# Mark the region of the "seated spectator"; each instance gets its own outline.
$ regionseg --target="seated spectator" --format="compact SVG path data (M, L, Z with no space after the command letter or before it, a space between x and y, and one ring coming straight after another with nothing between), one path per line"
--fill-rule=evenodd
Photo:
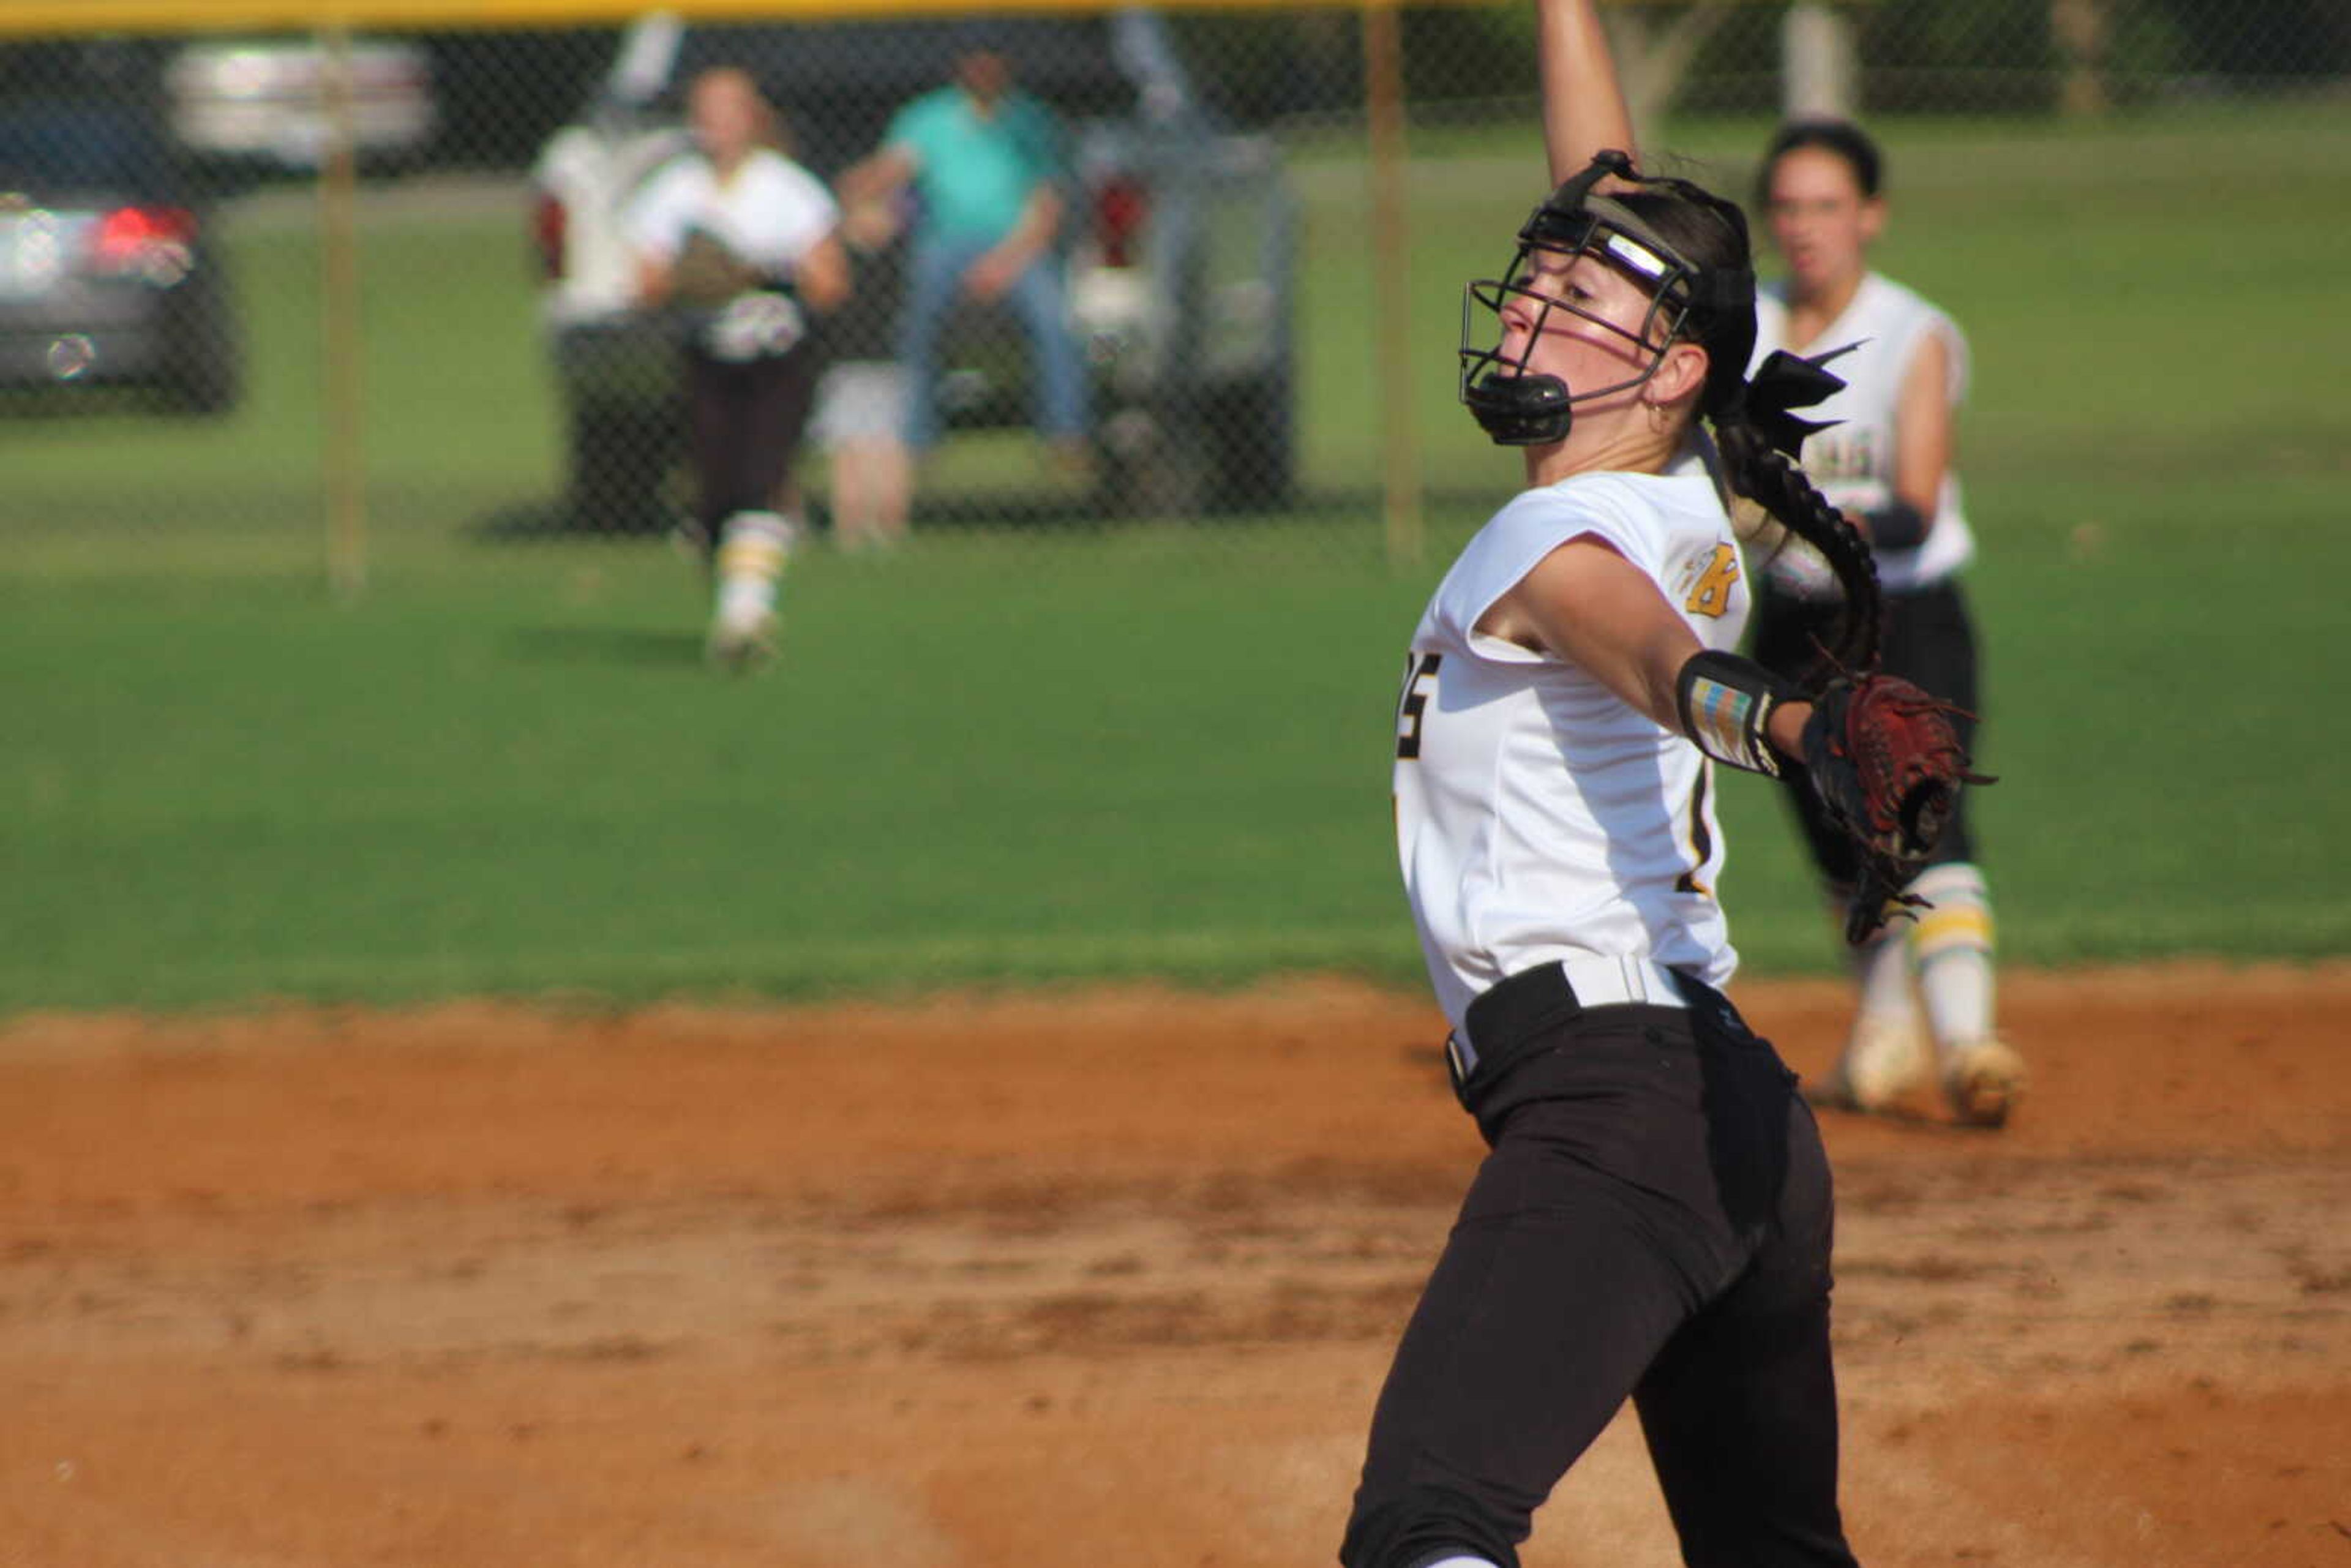
M897 344L899 360L909 374L905 442L919 455L935 445L941 432L939 339L946 318L959 298L982 304L1007 303L1019 317L1029 342L1036 382L1036 423L1050 449L1067 465L1081 469L1087 462L1084 369L1067 316L1064 260L1057 246L1066 211L1068 173L1061 123L1046 106L1013 87L1013 65L997 49L977 44L957 55L952 82L911 101L897 111L877 151L845 172L838 186L850 207L886 198L911 183L921 202L911 242Z

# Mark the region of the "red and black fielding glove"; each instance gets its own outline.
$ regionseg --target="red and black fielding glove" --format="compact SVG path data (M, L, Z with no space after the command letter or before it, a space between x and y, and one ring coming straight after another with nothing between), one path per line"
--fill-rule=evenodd
M1994 781L1974 772L1951 717L1961 711L1898 677L1874 674L1837 676L1811 699L1814 707L1803 728L1803 758L1809 780L1833 819L1853 839L1862 865L1848 911L1846 939L1859 944L1900 908L1919 902L1903 891L1931 854L1956 810L1961 787Z

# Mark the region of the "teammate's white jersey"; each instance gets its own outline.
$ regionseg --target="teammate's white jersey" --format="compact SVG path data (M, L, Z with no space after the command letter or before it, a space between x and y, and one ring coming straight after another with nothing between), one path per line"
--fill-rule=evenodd
M676 256L689 230L700 226L751 265L782 273L794 267L840 223L840 208L824 184L799 164L771 150L751 152L723 183L707 160L696 153L675 159L653 176L630 207L624 225L628 241L639 251L664 260Z
M1737 965L1715 888L1725 853L1713 800L1712 765L1680 733L1659 727L1578 666L1473 629L1493 604L1558 546L1583 536L1602 539L1654 580L1708 648L1734 648L1750 605L1736 541L1712 481L1698 467L1667 476L1594 473L1520 494L1475 536L1438 587L1415 633L1399 710L1395 800L1401 868L1438 1002L1457 1029L1473 998L1499 980L1545 961L1588 956L1651 958L1721 987Z
M1895 500L1896 413L1902 383L1927 333L1939 332L1948 347L1949 400L1955 408L1964 401L1970 377L1966 340L1949 318L1910 289L1870 272L1845 309L1812 342L1796 350L1811 356L1852 342L1859 345L1828 365L1846 387L1816 407L1799 411L1806 417L1841 422L1809 437L1802 450L1801 465L1826 498L1845 512L1865 512ZM1875 549L1880 583L1895 591L1924 587L1949 576L1972 559L1975 542L1963 512L1957 474L1947 469L1937 510L1923 543L1913 549ZM1788 349L1786 285L1779 282L1758 290L1756 364L1774 350ZM1834 578L1822 562L1819 570L1800 575L1773 572L1774 586L1785 585L1805 597L1838 597ZM1799 556L1811 550L1798 540L1789 548Z

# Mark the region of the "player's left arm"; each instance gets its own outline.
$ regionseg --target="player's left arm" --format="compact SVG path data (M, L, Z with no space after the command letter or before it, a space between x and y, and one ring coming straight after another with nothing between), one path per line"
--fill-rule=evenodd
M1573 664L1666 729L1687 737L1708 759L1742 770L1780 777L1791 765L1802 769L1860 856L1863 871L1846 921L1848 939L1858 943L1886 920L1890 908L1917 900L1902 891L1928 857L1949 821L1962 784L1990 782L1973 772L1951 720L1955 711L1906 681L1874 672L1838 676L1819 689L1802 688L1739 653L1707 648L1654 580L1600 538L1583 534L1553 549L1479 617L1477 631Z
M1861 523L1878 548L1910 549L1923 542L1938 510L1944 482L1956 455L1956 413L1952 393L1952 350L1943 330L1923 332L1897 392L1895 417L1895 463L1891 503L1862 517Z
M1705 651L1702 643L1655 580L1605 541L1586 534L1552 549L1480 617L1478 631L1575 664L1653 721L1676 733L1693 734L1685 716L1681 688L1686 667ZM1773 683L1775 699L1757 707L1757 737L1790 757L1802 756L1803 726L1812 706Z

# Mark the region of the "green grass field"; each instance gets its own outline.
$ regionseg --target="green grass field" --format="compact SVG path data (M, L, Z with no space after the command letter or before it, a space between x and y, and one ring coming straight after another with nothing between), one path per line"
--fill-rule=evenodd
M213 426L115 417L0 425L0 662L10 695L0 790L0 1009L225 1005L278 996L392 1000L499 991L614 1000L1158 976L1218 985L1297 967L1417 976L1388 835L1386 737L1405 634L1446 554L1515 478L1450 403L1458 280L1495 267L1540 177L1508 141L1466 137L1426 141L1412 181L1417 413L1431 491L1429 560L1408 570L1382 564L1361 172L1337 152L1301 156L1308 208L1305 459L1319 503L1294 519L1032 537L943 531L884 562L814 553L794 568L784 663L756 682L721 682L700 667L698 580L658 544L486 542L477 525L553 488L557 433L510 214L372 220L367 235L371 581L354 605L322 591L314 251L298 227L247 233L236 255L256 340L250 405ZM1899 204L1884 265L1949 307L1972 335L1977 382L1962 455L1984 557L1970 580L1988 641L1992 788L1978 798L2010 961L2040 966L2189 953L2304 957L2351 950L2351 903L2326 873L2351 831L2346 727L2325 717L2351 549L2339 502L2351 455L2332 372L2351 355L2338 257L2351 246L2351 120L2285 109L2072 131L2010 125L1886 125ZM1823 969L1835 954L1773 800L1756 783L1729 791L1732 921L1753 971ZM1663 139L1731 171L1761 128L1706 125Z

